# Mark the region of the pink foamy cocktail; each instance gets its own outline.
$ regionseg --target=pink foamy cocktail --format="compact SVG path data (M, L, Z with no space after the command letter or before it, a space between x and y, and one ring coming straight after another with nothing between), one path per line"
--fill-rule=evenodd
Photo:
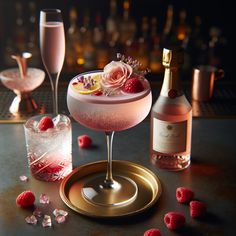
M72 170L72 143L71 124L70 120L67 116L63 115L58 115L53 118L53 116L48 114L47 116L49 116L53 119L54 127L50 128L45 131L41 131L38 126L40 119L46 115L41 115L35 116L31 118L26 122L24 126L26 143L27 150L28 162L32 176L33 176L37 179L45 181L56 181L62 179L68 175Z
M74 85L79 77L77 76L71 80L69 86L68 85L67 102L68 108L73 118L80 123L85 126L99 131L118 131L125 130L134 126L141 122L148 115L151 106L152 98L149 82L145 79L141 80L144 88L143 92L135 93L126 93L122 91L119 93L108 96L104 94L99 96L91 94L81 94L76 90ZM102 73L96 71L83 74L85 76L96 76Z
M84 126L99 131L104 131L106 137L107 147L107 167L105 176L97 175L90 179L86 179L81 192L83 197L92 204L104 206L116 206L127 205L135 201L138 193L138 188L136 183L131 179L126 176L118 175L113 176L112 169L112 148L113 138L115 131L121 131L132 127L138 124L145 119L149 112L151 107L152 99L151 91L149 83L144 77L142 71L137 70L138 65L136 60L122 56L121 61L113 61L106 65L103 71L93 71L78 75L71 80L68 87L67 98L67 105L70 113L74 119Z

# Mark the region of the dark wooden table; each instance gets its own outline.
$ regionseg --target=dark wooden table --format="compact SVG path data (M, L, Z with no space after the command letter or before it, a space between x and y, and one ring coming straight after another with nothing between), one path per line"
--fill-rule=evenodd
M187 169L180 172L169 172L157 169L149 162L149 122L144 122L134 128L115 134L114 139L114 159L128 160L142 165L148 168L158 175L162 183L163 192L156 205L149 210L139 215L130 218L111 220L100 220L88 218L70 210L61 200L59 194L59 183L49 183L37 181L29 175L27 164L26 151L22 124L0 124L0 131L0 231L0 236L29 235L58 235L107 236L142 236L145 230L154 227L160 228L162 235L205 235L209 236L224 235L228 236L236 235L235 217L236 213L236 170L236 143L235 139L236 119L194 119L193 124L192 151L192 165ZM39 194L44 193L48 194L51 200L50 204L43 208L44 214L52 215L52 211L56 208L67 210L69 214L66 223L58 224L53 219L53 228L43 228L40 221L36 226L28 225L25 221L25 217L32 214L32 211L17 207L14 200L18 194L28 188L36 194L36 205L39 205ZM106 159L106 147L104 133L94 132L73 123L73 163L74 167L87 163L99 160ZM207 204L208 212L202 220L191 219L188 206L177 203L175 197L175 191L178 186L187 186L195 192L196 198L203 201ZM163 222L163 215L170 211L180 211L186 216L187 225L180 231L176 232L168 231ZM92 137L94 144L93 148L85 150L80 150L77 145L76 139L78 135L87 133ZM20 175L25 175L29 176L29 182L22 182L18 179Z

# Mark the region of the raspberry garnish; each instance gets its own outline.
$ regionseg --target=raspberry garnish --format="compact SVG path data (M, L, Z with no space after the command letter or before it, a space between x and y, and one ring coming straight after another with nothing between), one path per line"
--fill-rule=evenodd
M91 143L92 145L92 139L87 135L80 135L82 136L78 136L78 143L79 147L83 148L87 148L90 147Z
M128 79L125 83L123 89L124 92L131 93L137 93L143 91L144 89L143 85L140 79L136 78L130 78L132 79Z
M35 200L35 196L32 191L28 190L26 191L25 191L18 195L16 199L16 204L22 207L28 207L33 205Z
M164 219L164 223L166 224L167 228L171 230L175 230L181 228L183 225L184 227L185 221L185 216L180 213L176 212L167 212L169 213L165 214Z
M53 128L54 126L54 124L51 118L47 116L45 116L42 118L41 119L38 124L38 127L40 131L45 131L50 128Z
M104 93L101 91L96 91L92 93L92 95L96 96L100 96Z
M178 202L183 203L187 203L191 201L194 197L194 192L191 190L185 187L178 187L176 190L176 198Z
M204 215L207 209L205 203L200 201L191 201L190 204L190 216L194 218L200 217Z
M156 228L151 228L153 229L150 229L146 231L145 231L143 236L161 236L161 234L160 230Z

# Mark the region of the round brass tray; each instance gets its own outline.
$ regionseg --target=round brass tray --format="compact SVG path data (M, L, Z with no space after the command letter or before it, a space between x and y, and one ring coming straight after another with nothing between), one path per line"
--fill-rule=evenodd
M161 194L161 184L159 179L156 175L146 168L140 165L131 162L125 161L113 161L113 173L114 179L118 176L124 176L129 178L135 181L138 187L138 194L135 200L131 203L127 205L117 206L102 206L93 204L85 199L82 195L82 189L84 184L89 178L93 178L96 176L105 176L107 164L107 161L98 161L78 167L71 172L61 183L60 188L60 197L68 207L77 212L84 215L92 217L105 218L128 216L135 215L142 212L155 204Z

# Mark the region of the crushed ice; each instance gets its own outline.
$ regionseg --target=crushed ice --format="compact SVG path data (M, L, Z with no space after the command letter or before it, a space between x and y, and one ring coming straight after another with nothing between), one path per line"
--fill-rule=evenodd
M32 215L27 217L26 216L25 221L29 224L36 225L37 223L37 217L36 219L35 215Z
M64 223L66 220L66 218L68 214L68 212L60 209L55 209L53 212L54 217L55 215L55 219L57 222L57 223L61 224L59 223Z
M28 181L28 177L24 175L20 175L22 176L19 176L19 179L23 182L27 182Z
M53 215L56 217L61 215L62 216L67 216L68 214L68 212L60 209L56 209L53 211Z
M37 224L38 220L39 217L40 219L43 215L42 222L42 226L45 228L46 227L52 227L52 219L50 215L44 215L41 209L37 207L33 212L31 216L26 217L25 220L28 224L35 225ZM68 215L68 212L64 210L60 209L54 209L52 213L53 214L55 218L54 218L57 223L60 224L65 222ZM40 203L45 204L49 204L49 198L46 194L42 193L40 196Z
M57 115L57 116L53 118L53 122L55 127L57 126L61 119L61 115Z
M38 208L37 208L33 211L33 215L38 217L42 217L42 215L43 215L41 210Z
M40 198L39 200L41 204L49 204L50 202L49 196L45 195L47 194L42 194L41 193Z
M58 215L60 216L55 217L55 221L56 220L58 224L63 223L65 222L66 218L66 217L62 215Z
M42 222L42 226L45 227L51 227L52 225L51 217L48 215L44 215L43 221Z

